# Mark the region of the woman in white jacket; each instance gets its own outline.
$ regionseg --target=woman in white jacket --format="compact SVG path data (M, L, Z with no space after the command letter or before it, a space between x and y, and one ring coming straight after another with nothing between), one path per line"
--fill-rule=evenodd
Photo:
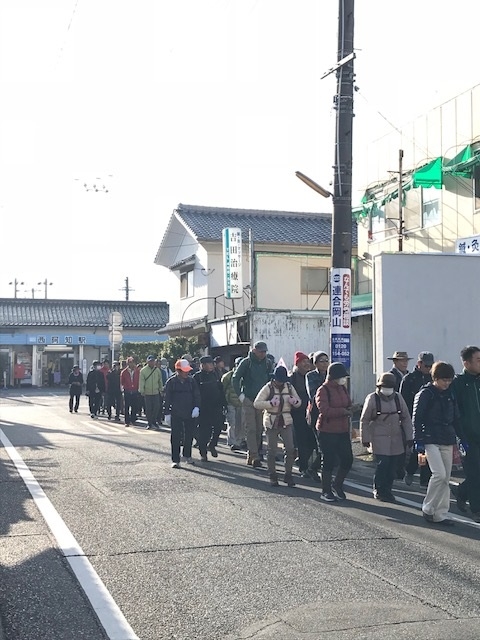
M301 401L294 387L287 381L288 375L286 368L282 366L277 366L274 372L273 379L261 388L254 402L254 408L263 411L263 425L266 430L268 449L267 462L271 486L278 486L278 478L276 472L275 459L278 435L282 439L286 452L284 481L290 488L295 486L292 474L292 469L295 456L295 451L293 435L293 420L291 414L291 407L297 407L301 406Z

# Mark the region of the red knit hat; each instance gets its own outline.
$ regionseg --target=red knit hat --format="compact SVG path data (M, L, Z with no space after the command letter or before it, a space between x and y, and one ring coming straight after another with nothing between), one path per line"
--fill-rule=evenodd
M296 367L299 363L300 362L305 359L308 359L308 355L305 354L305 353L298 351L294 353L294 364Z

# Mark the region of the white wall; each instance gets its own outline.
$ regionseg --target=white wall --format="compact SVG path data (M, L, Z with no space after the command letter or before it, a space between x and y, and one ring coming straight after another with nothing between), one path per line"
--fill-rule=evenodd
M382 254L374 258L374 293L373 298L374 320L374 365L377 373L388 370L393 364L387 359L396 350L407 351L412 359L409 370L414 367L418 353L423 350L431 351L435 358L450 362L458 373L461 369L460 352L465 345L480 343L480 330L478 320L480 316L480 299L475 290L476 283L480 281L480 257L475 255L433 254Z

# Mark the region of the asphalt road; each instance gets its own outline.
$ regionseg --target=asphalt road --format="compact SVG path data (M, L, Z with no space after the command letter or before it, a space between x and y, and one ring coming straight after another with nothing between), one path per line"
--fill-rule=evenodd
M320 502L318 486L299 478L297 488L270 488L266 470L255 471L244 464L244 458L221 445L219 459L171 470L168 430L157 433L89 418L85 397L78 415L69 413L64 392L39 391L22 394L0 392L0 616L6 640L60 640L267 639L285 640L438 639L480 639L480 574L478 556L480 529L451 506L457 525L450 530L426 524L419 513L423 492L415 481L411 488L397 482L396 493L404 502L393 506L376 502L370 496L372 465L357 459L349 479L348 502L331 505Z

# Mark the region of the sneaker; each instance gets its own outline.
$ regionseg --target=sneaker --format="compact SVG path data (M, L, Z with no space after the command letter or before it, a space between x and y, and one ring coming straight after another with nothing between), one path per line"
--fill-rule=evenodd
M455 498L457 507L462 513L466 513L468 510L467 503L463 498L459 497L459 486L457 485L451 485L450 488L451 492Z
M218 452L214 446L210 444L208 448L212 456L212 457L217 458L218 456Z
M338 500L343 501L347 499L347 497L345 493L342 488L337 488L333 487L332 492L337 499Z
M78 413L78 409L75 409L74 412L77 413Z
M203 454L205 455L201 455L201 461L206 462L208 462L207 454Z
M180 463L178 462L172 462L171 467L172 468L180 468Z
M256 459L252 461L251 466L254 468L262 468L262 464L260 460L258 459Z
M95 419L95 414L91 413L90 415L91 419Z
M413 474L411 474L407 473L405 476L404 481L407 486L411 486L413 482L414 477Z
M424 512L422 512L423 517L427 522L432 523L434 522L433 515L427 514Z
M278 487L279 485L277 475L276 473L272 473L274 474L270 474L270 486L274 487Z
M321 496L320 497L323 501L331 503L337 501L336 497L335 496L332 492L322 492Z
M241 451L244 449L239 445L234 444L230 446L230 450L233 451Z
M129 427L130 425L130 423L125 423L125 427Z
M296 485L291 474L285 474L284 477L284 483L286 483L288 487L295 487Z
M397 501L395 496L391 493L384 495L383 500L385 502L392 503L396 503Z
M72 413L72 409L70 409L69 412Z
M194 465L195 463L195 462L192 457L189 457L185 458L186 463L190 465Z

